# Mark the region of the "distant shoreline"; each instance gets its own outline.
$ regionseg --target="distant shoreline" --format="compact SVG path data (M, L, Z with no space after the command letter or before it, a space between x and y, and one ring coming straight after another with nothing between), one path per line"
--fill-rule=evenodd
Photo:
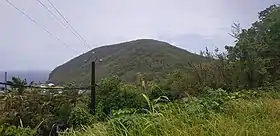
M26 79L28 83L32 81L37 82L46 82L48 79L49 75L51 71L49 70L9 70L8 72L7 70L8 76L8 80L12 80L10 79L15 76L22 78L20 79ZM0 81L4 81L5 79L5 71L0 71Z

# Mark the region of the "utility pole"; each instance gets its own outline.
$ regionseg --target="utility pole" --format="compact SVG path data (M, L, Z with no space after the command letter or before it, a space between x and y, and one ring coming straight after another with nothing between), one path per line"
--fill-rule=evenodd
M5 75L5 91L7 94L7 73L6 71L4 77Z
M95 61L93 61L91 67L91 99L90 108L90 112L91 114L95 114L95 103L96 95L95 80Z

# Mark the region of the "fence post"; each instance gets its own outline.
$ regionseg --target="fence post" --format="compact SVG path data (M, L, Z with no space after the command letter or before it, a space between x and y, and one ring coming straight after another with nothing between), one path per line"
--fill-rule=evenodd
M95 61L93 61L91 67L91 98L90 109L90 113L93 114L95 113L95 100L96 96L95 83Z
M6 94L7 92L7 72L5 72L5 88L4 86L5 89Z

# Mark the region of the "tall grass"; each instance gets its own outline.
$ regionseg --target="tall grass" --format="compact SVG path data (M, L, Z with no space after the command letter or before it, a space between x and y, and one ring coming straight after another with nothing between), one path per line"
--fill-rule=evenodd
M101 136L106 135L123 136L195 136L206 135L215 136L240 135L253 136L280 135L280 100L271 98L259 98L261 99L246 100L242 99L232 100L221 106L223 110L218 112L205 110L201 105L196 102L192 102L187 104L171 103L165 104L157 107L157 112L162 114L139 114L127 115L120 117L111 119L107 122L94 124L77 131L71 130L62 134L65 136Z

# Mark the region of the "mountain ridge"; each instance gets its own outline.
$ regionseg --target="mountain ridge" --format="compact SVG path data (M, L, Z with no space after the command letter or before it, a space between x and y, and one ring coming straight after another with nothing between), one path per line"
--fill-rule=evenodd
M147 79L154 78L165 77L167 73L173 70L183 68L187 65L187 62L196 62L202 60L203 57L165 42L151 39L138 39L136 40L98 47L70 60L54 69L49 76L49 80L55 83L64 84L70 83L79 84L88 84L90 77L90 66L92 61L96 60L103 60L96 62L96 79L99 80L105 77L116 75L120 77L124 80L131 82L135 82L138 73L151 76ZM94 52L94 57L90 58L92 56L93 56L92 52Z

